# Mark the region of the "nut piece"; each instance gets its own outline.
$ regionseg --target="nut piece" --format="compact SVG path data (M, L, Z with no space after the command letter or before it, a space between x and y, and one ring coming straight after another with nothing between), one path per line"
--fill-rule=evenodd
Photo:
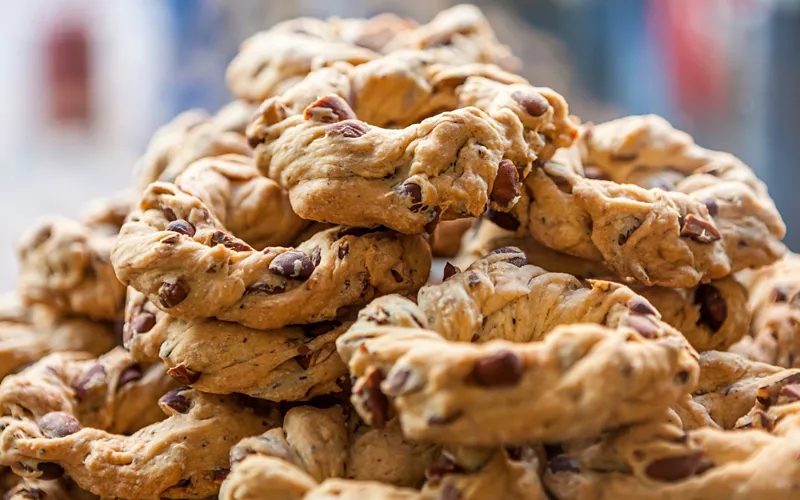
M511 352L505 351L499 351L477 361L474 366L469 378L474 384L486 387L499 387L516 385L523 376L525 367L521 359Z
M304 252L293 250L281 254L275 257L271 262L269 266L269 270L287 278L291 278L306 279L311 276L315 268L310 258Z
M37 423L43 435L48 438L61 438L76 433L83 428L74 416L65 412L58 411L48 413L38 419Z
M681 228L680 235L683 237L688 237L697 242L706 244L721 240L721 235L718 229L711 223L697 217L693 214L690 214L685 218L683 227Z

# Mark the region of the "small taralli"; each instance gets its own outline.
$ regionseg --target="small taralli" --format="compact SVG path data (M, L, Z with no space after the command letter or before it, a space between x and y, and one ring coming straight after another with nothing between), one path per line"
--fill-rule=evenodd
M550 280L565 279L528 265L528 274L538 273L541 286L526 292L503 279L524 265L524 254L511 247L498 252L439 285L421 289L417 305L398 297L379 298L362 311L357 322L336 342L355 379L352 402L365 421L379 427L395 412L407 437L429 441L487 446L540 441L550 442L595 435L603 429L641 421L674 404L681 395L691 392L698 372L694 352L679 333L659 321L655 308L623 286L615 289L600 283L592 290L568 285L551 297L542 294ZM530 320L544 316L544 306L550 310L546 316L560 326ZM559 320L558 304L575 317ZM518 295L509 304L505 285ZM494 310L493 314L482 317L479 311ZM537 278L520 279L530 284ZM605 325L584 323L592 320ZM516 316L525 311L531 316Z
M388 13L369 18L290 19L245 40L224 77L235 100L214 113L189 109L156 131L135 167L133 189L91 202L81 220L51 217L30 227L20 241L18 290L0 298L0 486L7 500L117 499L326 500L747 500L800 499L800 259L780 243L786 229L764 184L737 157L705 148L658 116L630 116L594 126L572 115L562 94L517 75L518 63L476 6L460 5L442 11L425 25ZM503 37L520 33L504 26Z
M684 402L653 421L606 433L593 443L564 443L564 453L550 460L544 478L545 486L558 498L605 499L628 498L678 499L733 498L739 499L764 498L794 498L798 473L798 417L800 409L800 375L797 370L783 370L760 363L749 362L734 354L706 353L700 358L701 377L693 403ZM771 467L776 473L769 477L749 472L760 467ZM707 421L697 418L698 414L706 415ZM733 432L722 430L735 427L740 430Z
M309 399L318 396L341 391L348 372L336 352L335 339L347 329L349 322L330 321L299 326L290 326L268 331L252 329L238 324L210 319L191 322L170 316L154 306L140 293L130 289L126 318L124 344L133 358L142 363L163 361L168 368L167 374L180 383L208 393L221 394L241 393L252 397L279 402Z
M765 187L741 161L731 155L699 147L684 133L673 128L660 117L631 117L584 129L575 150L561 150L556 161L547 163L526 178L522 197L509 220L498 221L503 227L529 233L548 247L583 258L602 261L618 276L634 279L646 285L689 287L724 277L739 270L771 264L783 255L785 248L780 242L785 233L785 227ZM665 184L664 173L677 184Z
M365 227L382 225L407 234L432 232L439 220L480 216L488 207L503 212L510 210L520 196L520 181L528 174L534 161L548 159L556 148L570 146L578 133L568 115L566 101L550 89L532 87L522 79L489 66L454 67L431 58L425 52L393 54L357 67L337 65L314 72L284 95L264 101L247 131L260 171L288 189L293 208L302 218ZM415 102L393 101L400 95L410 95ZM405 127L400 129L381 128L392 125Z
M752 336L747 336L739 343L731 347L732 351L737 352L752 359L789 368L800 368L800 301L797 296L800 291L800 258L797 254L789 253L783 259L772 265L755 270L742 271L737 277L745 284L749 292L749 308L754 316L750 332Z
M82 351L98 356L114 347L114 336L109 325L101 324L79 317L64 317L45 307L24 307L15 296L1 296L0 301L0 377L5 377L54 352Z
M119 320L124 302L124 286L118 281L110 261L110 255L115 242L115 235L95 230L92 226L59 216L53 216L42 220L23 235L18 247L20 262L19 289L22 300L27 304L40 304L52 309L63 315L83 315L95 320Z
M230 90L238 98L258 104L267 99L291 89L303 79L311 70L341 62L358 65L380 58L382 54L401 51L421 50L433 57L455 64L483 63L496 64L504 69L514 71L519 63L506 47L498 42L490 25L479 9L470 5L460 5L442 12L428 24L419 26L414 22L391 15L380 15L368 20L332 18L326 21L307 18L301 18L277 24L267 31L258 33L243 43L239 54L228 67L226 78Z
M294 248L270 247L258 252L245 242L227 232L222 224L202 201L171 184L154 183L145 192L139 205L122 229L111 258L121 281L143 293L159 308L178 318L195 320L214 317L259 329L279 328L292 323L303 324L335 319L341 308L367 303L375 295L390 293L413 293L426 281L430 265L430 250L422 237L399 235L390 231L337 227L322 231Z
M279 415L273 409L258 414L238 401L236 397L207 395L187 388L180 388L163 394L158 403L169 418L141 429L129 436L109 433L96 428L82 427L75 417L65 413L44 415L36 422L3 417L0 422L3 429L0 450L3 461L22 477L54 479L66 474L82 488L101 496L143 499L176 498L202 499L217 493L219 479L227 472L229 448L243 437L262 432L279 424ZM171 446L180 440L180 447ZM120 463L122 457L128 458Z
M121 348L116 348L94 360L87 354L75 352L50 354L18 374L7 376L0 385L0 409L4 415L19 419L39 419L50 413L67 414L75 418L85 426L106 430L115 433L130 433L164 418L156 403L160 396L179 385L168 377L161 366L152 364L140 364Z

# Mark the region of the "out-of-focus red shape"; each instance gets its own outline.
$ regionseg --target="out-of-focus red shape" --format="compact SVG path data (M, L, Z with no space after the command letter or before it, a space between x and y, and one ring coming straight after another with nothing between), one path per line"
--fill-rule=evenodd
M73 19L68 21L60 21L52 26L51 30L46 35L44 60L46 65L45 75L49 115L54 122L79 122L87 124L91 121L91 64L89 39L86 22Z
M667 65L665 71L675 102L682 111L703 112L713 113L726 109L730 91L728 62L724 50L715 34L721 28L716 18L715 0L650 0L648 4L648 24L658 40L657 49L661 51L661 58Z

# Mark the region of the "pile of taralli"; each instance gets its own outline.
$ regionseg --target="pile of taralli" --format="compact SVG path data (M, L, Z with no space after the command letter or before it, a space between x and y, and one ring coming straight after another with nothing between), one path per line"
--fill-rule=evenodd
M5 499L326 499L461 500L800 499L800 259L783 247L784 225L763 183L735 156L703 148L658 116L632 116L593 126L569 115L564 97L516 76L517 60L497 39L479 9L458 5L423 25L387 14L368 19L296 19L247 39L227 70L227 84L237 100L213 115L194 110L183 113L158 131L136 166L133 192L94 204L82 221L53 216L34 225L19 242L19 287L0 306L0 458ZM432 256L451 260L431 277Z

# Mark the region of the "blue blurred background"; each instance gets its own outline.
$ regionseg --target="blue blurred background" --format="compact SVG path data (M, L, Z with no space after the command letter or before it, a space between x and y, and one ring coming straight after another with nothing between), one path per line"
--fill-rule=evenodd
M0 205L3 229L0 233L0 283L11 289L15 274L13 244L22 229L39 215L54 211L77 216L87 200L123 189L131 182L131 168L155 128L186 108L201 107L213 111L231 99L224 85L224 69L244 38L281 20L299 16L369 16L388 10L423 22L457 2L445 0L300 0L28 0L4 3L0 23L0 165L4 187ZM595 122L633 113L659 113L690 133L704 146L733 152L752 166L767 183L789 227L788 245L800 251L800 222L796 218L800 172L794 165L800 155L800 143L795 122L800 113L800 0L498 0L479 2L501 38L524 61L523 75L537 85L551 86L567 97L573 113Z

